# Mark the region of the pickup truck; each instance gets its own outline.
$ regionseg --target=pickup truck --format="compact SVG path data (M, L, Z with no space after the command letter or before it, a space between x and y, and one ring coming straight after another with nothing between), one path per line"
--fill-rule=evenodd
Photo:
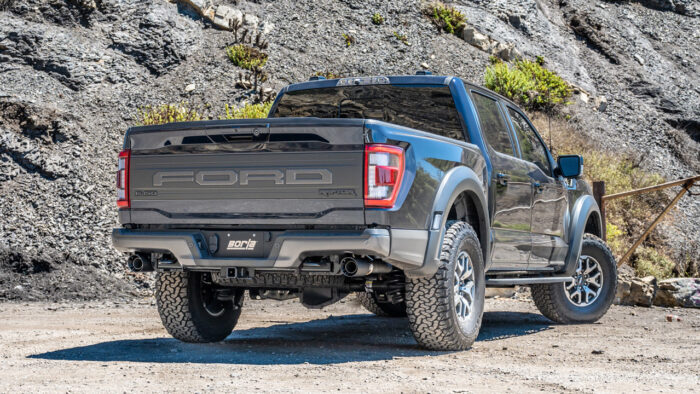
M241 313L246 289L251 299L299 299L305 307L321 308L354 293L368 310L382 316L406 316L418 345L435 350L465 350L474 343L481 325L486 287L530 286L535 304L544 315L558 324L594 322L608 310L616 291L616 262L601 237L601 213L581 175L584 160L578 155L560 156L556 161L524 112L508 99L455 77L434 76L422 71L416 75L329 79L317 78L282 88L265 119L201 121L129 128L118 160L117 189L120 227L112 230L114 248L129 253L128 267L135 271L156 271L156 303L165 328L174 337L185 342L216 342L230 335Z

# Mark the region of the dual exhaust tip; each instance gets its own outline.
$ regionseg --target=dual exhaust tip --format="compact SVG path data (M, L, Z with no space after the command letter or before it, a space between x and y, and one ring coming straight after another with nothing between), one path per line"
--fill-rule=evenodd
M344 275L348 277L357 277L366 276L372 274L382 274L391 272L393 266L382 262L374 262L364 259L348 256L341 259L340 263L341 265L341 270Z

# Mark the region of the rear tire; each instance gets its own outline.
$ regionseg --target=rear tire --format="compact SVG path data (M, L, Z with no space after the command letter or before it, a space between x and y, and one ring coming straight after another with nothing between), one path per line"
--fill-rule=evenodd
M440 266L433 276L426 278L411 278L407 279L406 301L409 324L416 340L420 346L435 350L464 350L470 348L478 335L482 320L484 305L485 284L484 265L480 243L474 229L466 222L453 222L444 235L440 258Z
M384 303L377 301L376 294L365 292L358 292L357 297L361 305L370 312L378 316L385 317L406 317L406 306L405 302L397 303L396 304L385 302Z
M237 322L241 312L244 291L240 290L234 290L233 299L224 301L218 300L214 291L215 286L211 281L210 274L194 272L159 272L156 277L156 298L158 310L164 326L170 335L183 342L199 343L218 342L224 339L231 333Z
M592 323L598 320L607 312L615 297L617 282L617 275L616 262L609 248L601 239L590 234L585 234L581 254L573 282L531 285L532 297L536 306L544 316L557 323L567 324L586 323Z

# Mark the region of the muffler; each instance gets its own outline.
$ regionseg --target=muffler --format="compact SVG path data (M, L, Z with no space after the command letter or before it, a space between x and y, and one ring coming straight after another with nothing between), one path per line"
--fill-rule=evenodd
M358 259L351 256L347 256L340 260L342 274L346 276L351 277L355 277L366 276L372 274L379 274L391 272L393 266L382 262L372 262L365 259Z
M133 272L144 272L153 271L153 266L149 254L138 253L130 256L127 262L128 268Z

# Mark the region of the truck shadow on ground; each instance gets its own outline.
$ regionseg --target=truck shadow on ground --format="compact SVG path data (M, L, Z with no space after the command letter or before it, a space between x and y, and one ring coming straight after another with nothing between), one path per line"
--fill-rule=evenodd
M422 350L418 347L409 329L407 319L381 318L366 314L329 317L300 323L288 323L272 321L273 325L266 327L235 330L224 342L212 344L188 344L169 338L118 340L65 349L28 356L34 359L113 362L118 361L160 363L219 363L264 365L275 364L324 364L365 361L390 360L395 357L414 357L447 353ZM486 312L478 341L494 341L537 333L551 328L551 323L539 314L516 312Z

